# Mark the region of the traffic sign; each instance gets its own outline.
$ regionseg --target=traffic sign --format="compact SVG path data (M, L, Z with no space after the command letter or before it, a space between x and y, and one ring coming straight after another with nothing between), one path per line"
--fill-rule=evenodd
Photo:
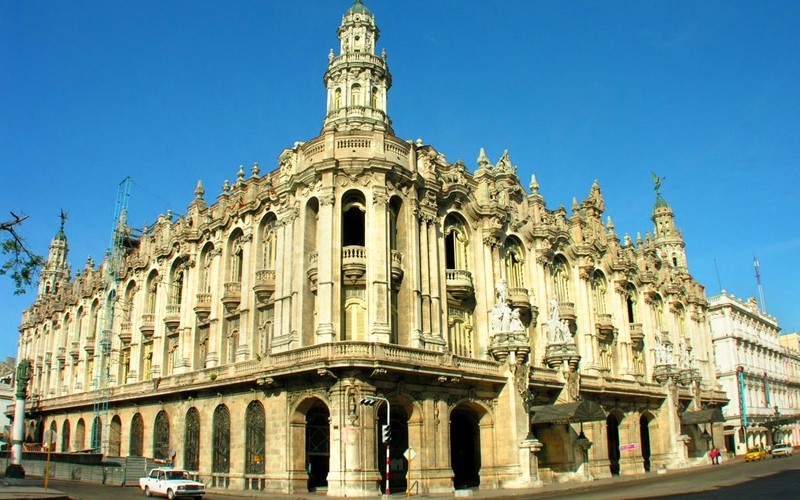
M413 448L408 448L403 454L403 455L408 461L414 460L417 454Z

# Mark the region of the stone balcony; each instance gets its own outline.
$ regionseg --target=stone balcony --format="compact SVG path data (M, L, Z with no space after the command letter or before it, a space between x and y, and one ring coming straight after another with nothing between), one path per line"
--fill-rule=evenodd
M367 267L367 248L360 246L347 246L342 248L342 272L345 278L353 283L361 279L365 275Z
M91 336L87 337L84 345L84 349L90 357L94 354L95 350L95 338L94 336Z
M75 362L76 361L78 360L80 355L79 346L79 342L77 341L72 341L70 344L70 351L69 353Z
M155 331L155 314L152 313L142 314L140 330L144 338L148 338L152 337Z
M273 269L262 269L256 271L255 280L255 284L253 288L258 301L263 304L269 301L275 291L276 281L276 271Z
M308 255L308 259L307 276L310 283L310 287L312 291L316 291L317 287L318 277L318 252L310 252Z
M123 321L120 326L120 330L119 337L123 345L127 345L131 343L132 337L132 323L129 321Z
M58 347L56 352L56 356L59 363L64 363L66 359L66 347L61 346L63 347Z
M474 295L474 286L471 272L459 269L446 269L446 289L448 297L457 301L460 302Z
M223 284L224 289L221 301L228 312L233 312L238 308L241 302L241 282L227 282Z
M643 328L641 323L629 323L630 338L633 345L634 349L641 350L643 346L644 340L644 335Z
M402 262L403 255L399 251L395 250L391 250L391 268L392 282L394 286L399 287L402 282L404 274Z
M210 315L211 309L211 299L212 297L210 293L198 293L196 296L196 304L194 308L195 313L200 321L206 321Z
M527 289L523 288L508 288L508 298L511 302L512 307L518 308L524 310L529 310L531 306L529 294Z
M597 313L595 316L595 329L599 340L606 343L612 342L614 337L615 331L616 330L613 324L613 319L611 314L605 313Z
M169 330L173 330L177 329L180 324L180 320L181 304L168 304L166 307L164 322L166 326Z
M561 318L571 322L575 322L577 318L575 310L575 306L573 302L559 301L559 313Z

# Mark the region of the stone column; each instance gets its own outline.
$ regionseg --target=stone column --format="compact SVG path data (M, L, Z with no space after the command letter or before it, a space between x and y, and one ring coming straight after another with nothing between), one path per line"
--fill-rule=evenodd
M333 276L333 260L332 249L340 246L334 243L334 216L335 198L332 187L322 188L319 198L319 209L316 242L315 247L318 255L317 266L317 320L316 343L328 343L334 341L334 331L332 314L333 310L334 283ZM304 255L304 259L309 257Z
M367 280L370 285L368 292L368 312L371 319L371 341L389 343L390 339L389 312L390 305L389 272L390 260L387 234L388 220L387 204L388 198L385 187L375 186L372 193L372 217L368 218L369 224L367 235Z
M31 375L30 360L24 359L18 364L16 376L16 391L15 412L12 430L12 444L11 463L7 468L5 472L6 481L12 484L17 480L25 479L25 471L21 464L22 454L22 443L24 434L25 420L25 402L27 385Z

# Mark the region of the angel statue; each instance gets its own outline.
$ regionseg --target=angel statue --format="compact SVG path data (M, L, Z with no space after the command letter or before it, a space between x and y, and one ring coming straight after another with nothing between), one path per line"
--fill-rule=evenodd
M654 191L655 189L657 195L661 196L660 189L661 185L664 180L666 180L666 177L659 177L655 172L651 172L653 178L654 186Z

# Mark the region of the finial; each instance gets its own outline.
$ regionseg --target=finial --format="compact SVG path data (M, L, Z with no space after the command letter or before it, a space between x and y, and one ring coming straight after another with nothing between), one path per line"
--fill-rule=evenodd
M230 182L226 179L224 182L222 187L223 193L227 194L230 190Z
M573 197L571 210L572 208L573 213L577 213L580 209L580 207L579 205L576 197Z
M237 183L243 182L245 176L244 171L243 165L240 164L239 169L237 175Z
M651 172L653 178L654 184L654 189L658 197L662 196L661 195L660 190L661 185L664 180L666 180L666 177L659 177L655 172Z
M491 165L491 163L488 157L485 152L485 148L481 147L477 161L479 168L492 166Z
M643 241L642 238L641 233L637 231L637 235L636 240L637 246L641 246Z
M198 180L196 188L194 192L195 196L195 199L202 199L205 192L202 182L202 180Z
M331 48L328 55L329 62L332 62L335 56L333 47Z
M387 58L387 53L385 49L386 48L382 48L381 53L381 58L385 61Z
M60 231L64 232L63 231L65 223L68 217L68 213L61 209L60 212L60 216L59 216L61 220L60 227Z
M612 220L611 216L608 216L606 226L609 233L613 235L615 232L615 227L612 221Z
M633 244L632 240L629 234L626 233L624 236L624 246L632 246Z
M531 181L529 185L529 189L530 189L532 194L537 194L539 190L539 184L536 178L535 174L531 176Z
M254 162L253 166L251 170L252 177L258 177L260 172L260 170L258 162Z

